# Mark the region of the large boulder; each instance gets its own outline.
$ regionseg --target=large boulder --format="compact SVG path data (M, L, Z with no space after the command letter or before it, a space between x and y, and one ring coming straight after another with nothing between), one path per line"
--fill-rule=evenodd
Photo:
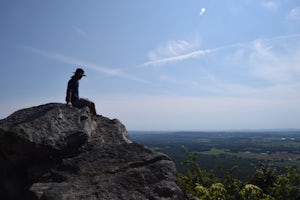
M41 199L45 200L82 199L100 199L105 200L122 199L127 200L144 199L159 200L163 199L176 200L191 199L176 182L176 171L174 163L168 156L145 147L145 146L131 141L124 125L117 119L112 120L102 116L93 116L88 108L80 109L67 107L65 104L51 103L17 111L5 119L0 120L0 199Z

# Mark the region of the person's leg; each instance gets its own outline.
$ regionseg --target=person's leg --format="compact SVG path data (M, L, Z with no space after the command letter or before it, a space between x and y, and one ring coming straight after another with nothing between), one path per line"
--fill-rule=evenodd
M89 105L90 110L92 113L93 114L96 116L97 114L95 104L94 102L90 102L90 107Z
M72 105L78 108L80 108L88 106L90 110L93 115L97 115L95 106L94 102L91 101L87 99L81 98L76 101L72 103Z

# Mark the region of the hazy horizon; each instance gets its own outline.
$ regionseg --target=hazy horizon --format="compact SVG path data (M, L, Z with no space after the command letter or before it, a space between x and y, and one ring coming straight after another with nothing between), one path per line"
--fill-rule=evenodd
M140 133L138 132L145 133L185 133L183 132L190 133L216 133L220 132L229 133L279 133L288 132L290 133L295 132L299 132L300 135L300 129L298 128L279 128L277 129L209 129L203 130L205 129L193 130L126 130L130 133Z

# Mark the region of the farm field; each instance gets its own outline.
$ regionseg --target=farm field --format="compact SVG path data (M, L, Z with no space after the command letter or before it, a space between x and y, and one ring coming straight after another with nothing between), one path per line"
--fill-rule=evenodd
M252 173L256 165L260 162L269 163L279 168L290 167L296 167L300 168L300 131L296 130L276 130L274 131L243 131L235 132L231 131L205 132L183 132L159 132L133 131L129 132L131 140L141 143L147 146L170 156L175 163L178 171L184 171L185 169L181 163L187 159L186 152L198 152L198 162L203 169L212 171L222 167L229 169L236 166L235 175L238 178L243 179L247 178L248 174Z

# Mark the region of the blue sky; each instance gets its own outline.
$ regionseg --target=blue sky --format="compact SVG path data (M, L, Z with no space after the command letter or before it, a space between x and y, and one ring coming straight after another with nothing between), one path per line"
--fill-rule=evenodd
M71 0L30 0L26 1L4 0L0 2L0 55L2 76L0 80L1 97L0 102L0 118L4 118L18 109L53 102L64 102L67 81L78 66L85 69L87 76L80 81L80 95L96 102L98 113L108 117L120 119L129 130L201 130L236 129L300 128L300 2L296 0L228 0L224 1L214 0L132 0L128 1L118 0L91 0L87 1Z

